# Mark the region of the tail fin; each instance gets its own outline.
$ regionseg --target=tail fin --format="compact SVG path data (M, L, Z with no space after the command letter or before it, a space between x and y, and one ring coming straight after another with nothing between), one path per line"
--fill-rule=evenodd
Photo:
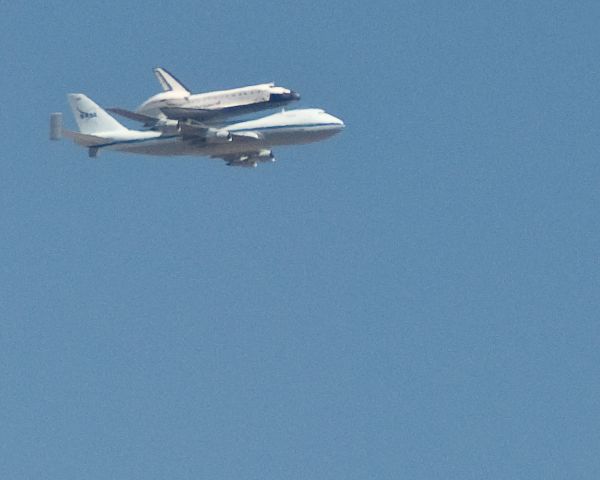
M79 130L83 134L96 134L129 130L121 124L90 99L83 94L68 94L68 99Z
M50 118L50 140L61 140L63 133L63 118L62 113L58 112L55 113L51 113Z
M189 95L191 92L178 80L170 73L166 70L160 67L156 67L153 71L159 82L164 91L174 91L183 93Z

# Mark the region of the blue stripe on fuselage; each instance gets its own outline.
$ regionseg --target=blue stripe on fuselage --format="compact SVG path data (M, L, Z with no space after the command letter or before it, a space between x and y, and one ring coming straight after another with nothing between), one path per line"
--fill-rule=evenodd
M180 135L168 135L166 136L162 136L150 138L135 139L129 140L124 140L111 142L104 144L99 145L95 145L95 147L99 148L116 145L141 143L160 140L164 140L176 138L180 137Z
M290 129L309 128L313 127L336 126L340 125L336 123L314 123L312 124L285 125L276 126L272 126L253 128L229 129L230 132L234 134L237 132L251 131L255 131L257 132L270 130L281 129Z

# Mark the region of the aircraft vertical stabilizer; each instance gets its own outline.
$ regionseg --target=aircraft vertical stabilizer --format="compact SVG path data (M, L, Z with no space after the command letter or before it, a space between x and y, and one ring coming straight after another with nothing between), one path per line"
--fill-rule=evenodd
M187 95L191 93L185 86L170 73L166 70L160 67L158 67L153 69L155 75L164 91L172 91L181 93Z
M68 100L80 132L84 134L94 134L112 132L125 132L129 130L121 124L93 101L83 94L68 94Z

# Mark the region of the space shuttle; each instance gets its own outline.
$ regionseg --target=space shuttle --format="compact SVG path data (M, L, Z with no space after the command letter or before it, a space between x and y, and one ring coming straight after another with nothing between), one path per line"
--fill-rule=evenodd
M135 112L115 107L106 110L149 125L170 120L177 121L194 121L206 124L219 123L228 118L240 116L264 110L279 108L300 99L300 95L293 90L277 86L273 83L260 84L225 90L194 94L180 81L172 74L162 67L157 67L153 71L162 88L161 92L149 98L140 105Z

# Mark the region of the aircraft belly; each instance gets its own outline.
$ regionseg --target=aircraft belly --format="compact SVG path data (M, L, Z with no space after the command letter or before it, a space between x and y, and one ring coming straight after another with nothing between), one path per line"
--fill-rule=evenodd
M116 146L114 148L121 151L132 153L164 156L177 155L183 155L190 154L188 146L178 138L173 139L167 139L155 141L140 143L125 144Z
M217 156L241 154L281 145L295 145L316 142L334 135L338 130L331 128L299 127L297 128L279 128L259 130L261 139L239 137L235 137L231 142L214 144L208 144L199 140L184 140L180 137L168 138L160 138L146 142L113 145L108 148L131 153L165 156L190 155L201 156Z
M165 156L178 155L210 156L236 154L246 152L250 150L259 150L266 147L264 142L260 140L250 139L236 139L231 142L220 144L208 144L200 142L196 142L188 140L184 141L180 137L175 139L153 142L150 144L128 144L108 147L121 151L140 154Z

